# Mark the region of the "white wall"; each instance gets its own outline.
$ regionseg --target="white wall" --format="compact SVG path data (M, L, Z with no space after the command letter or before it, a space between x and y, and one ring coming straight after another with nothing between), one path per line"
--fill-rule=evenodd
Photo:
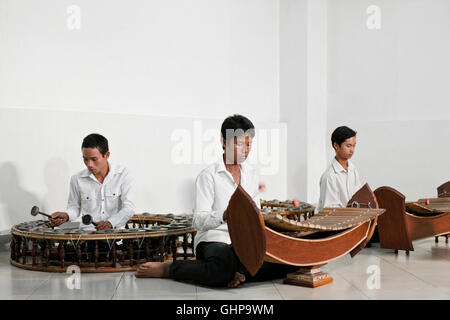
M320 196L320 178L327 165L325 160L326 154L327 104L327 4L327 0L308 0L308 6L307 61L307 115L306 119L307 137L307 173L306 177L307 183L307 201L311 203L317 204Z
M226 114L237 112L250 115L254 120L278 119L278 106L276 86L277 72L276 0L174 0L92 1L85 0L63 1L1 0L0 5L0 30L2 37L0 44L0 106L34 108L68 109L78 111L97 111L187 117L221 118ZM71 30L74 13L66 13L72 4L79 8L80 29Z
M287 123L287 143L289 146L287 150L287 196L290 198L298 197L304 201L307 197L307 125L306 121L307 115L307 41L308 37L307 33L308 29L307 24L307 0L284 0L280 1L279 12L279 61L280 65L279 80L280 110L280 120Z
M450 34L450 2L443 0L426 1L422 0L379 0L375 1L357 0L328 0L328 137L336 126L346 124L358 131L357 147L354 160L363 176L373 188L388 185L396 188L410 200L425 197L436 196L436 187L450 178L450 173L446 166L450 157L448 142L450 123L450 98L448 94L448 80L450 76L450 43L447 39ZM377 5L381 11L381 29L369 30L366 26L366 21L372 15L365 12L370 5ZM328 150L328 160L333 156L330 144Z
M258 131L250 162L259 161L262 182L267 184L267 192L261 198L286 198L286 125L279 123L278 79L278 0L191 0L145 1L56 1L0 0L0 134L2 145L0 156L0 230L9 229L13 224L30 219L29 210L33 204L48 212L64 209L67 199L69 176L83 168L80 147L83 136L93 132L103 133L110 140L111 160L129 167L135 173L138 192L137 211L185 213L192 210L193 182L198 172L216 158L203 155L221 153L217 133L223 118L234 113L244 114L254 121ZM80 10L80 29L72 29L76 17L70 6L75 4ZM175 153L181 149L191 153L185 163L176 163L181 160Z
M288 198L296 198L312 203L317 203L320 195L319 183L320 177L326 166L326 121L327 107L326 103L327 93L326 89L327 81L327 0L282 0L280 4L280 36L279 40L280 52L280 120L287 123L287 141L288 145L287 156L287 186Z

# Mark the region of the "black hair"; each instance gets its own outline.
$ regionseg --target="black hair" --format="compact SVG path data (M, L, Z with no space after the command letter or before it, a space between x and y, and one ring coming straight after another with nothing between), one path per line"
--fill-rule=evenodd
M221 136L226 140L230 140L228 139L233 138L236 136L244 135L245 134L250 136L253 138L255 135L255 128L252 122L246 117L241 115L236 114L226 118L223 122L221 128ZM232 131L232 135L226 133Z
M348 139L356 136L357 132L353 130L346 126L341 126L337 128L336 128L333 133L332 132L331 139L332 146L334 149L334 145L335 141L340 147L344 141Z
M81 148L97 148L102 155L103 157L109 151L108 140L103 136L99 134L95 133L94 133L85 137L83 140Z

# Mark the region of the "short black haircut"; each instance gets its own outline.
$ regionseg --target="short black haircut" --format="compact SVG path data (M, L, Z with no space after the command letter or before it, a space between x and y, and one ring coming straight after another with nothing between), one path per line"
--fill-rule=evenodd
M252 122L246 117L241 115L236 114L226 118L223 122L221 128L221 137L227 140L236 136L244 135L245 134L250 136L253 138L255 135L255 128ZM229 132L232 130L233 135L228 135L227 137L227 132Z
M103 136L99 134L95 133L94 133L85 137L83 140L81 148L97 148L102 155L103 157L109 151L108 140Z
M334 149L334 145L335 141L340 147L344 141L348 139L356 136L357 132L353 130L346 126L341 126L337 128L336 128L332 134L331 137L331 141L333 149Z

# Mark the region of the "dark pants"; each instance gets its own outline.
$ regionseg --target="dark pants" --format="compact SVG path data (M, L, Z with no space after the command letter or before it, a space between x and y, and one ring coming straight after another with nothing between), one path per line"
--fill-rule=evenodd
M245 275L247 281L265 281L273 279L284 278L287 273L298 271L298 267L286 265L264 262L255 276L251 276L246 269L242 265L236 255L231 245L219 242L201 242L196 249L196 260L177 260L172 263L170 267L170 277L177 280L190 280L206 286L225 286L233 279L236 272L239 272Z

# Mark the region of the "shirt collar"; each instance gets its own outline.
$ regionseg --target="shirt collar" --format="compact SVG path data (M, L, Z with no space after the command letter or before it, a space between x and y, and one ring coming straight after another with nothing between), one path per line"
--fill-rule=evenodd
M216 165L216 172L219 172L226 171L226 169L223 158L222 156L217 160Z
M114 175L122 172L123 171L123 167L118 166L108 161L109 171L106 177L105 178L110 176L110 177L114 176ZM90 177L96 180L95 176L87 169L86 169L79 175L82 177Z
M337 158L333 158L332 165L333 168L336 173L341 172L347 172L343 167L336 159ZM354 166L350 160L348 160L348 172L352 172L354 168Z

